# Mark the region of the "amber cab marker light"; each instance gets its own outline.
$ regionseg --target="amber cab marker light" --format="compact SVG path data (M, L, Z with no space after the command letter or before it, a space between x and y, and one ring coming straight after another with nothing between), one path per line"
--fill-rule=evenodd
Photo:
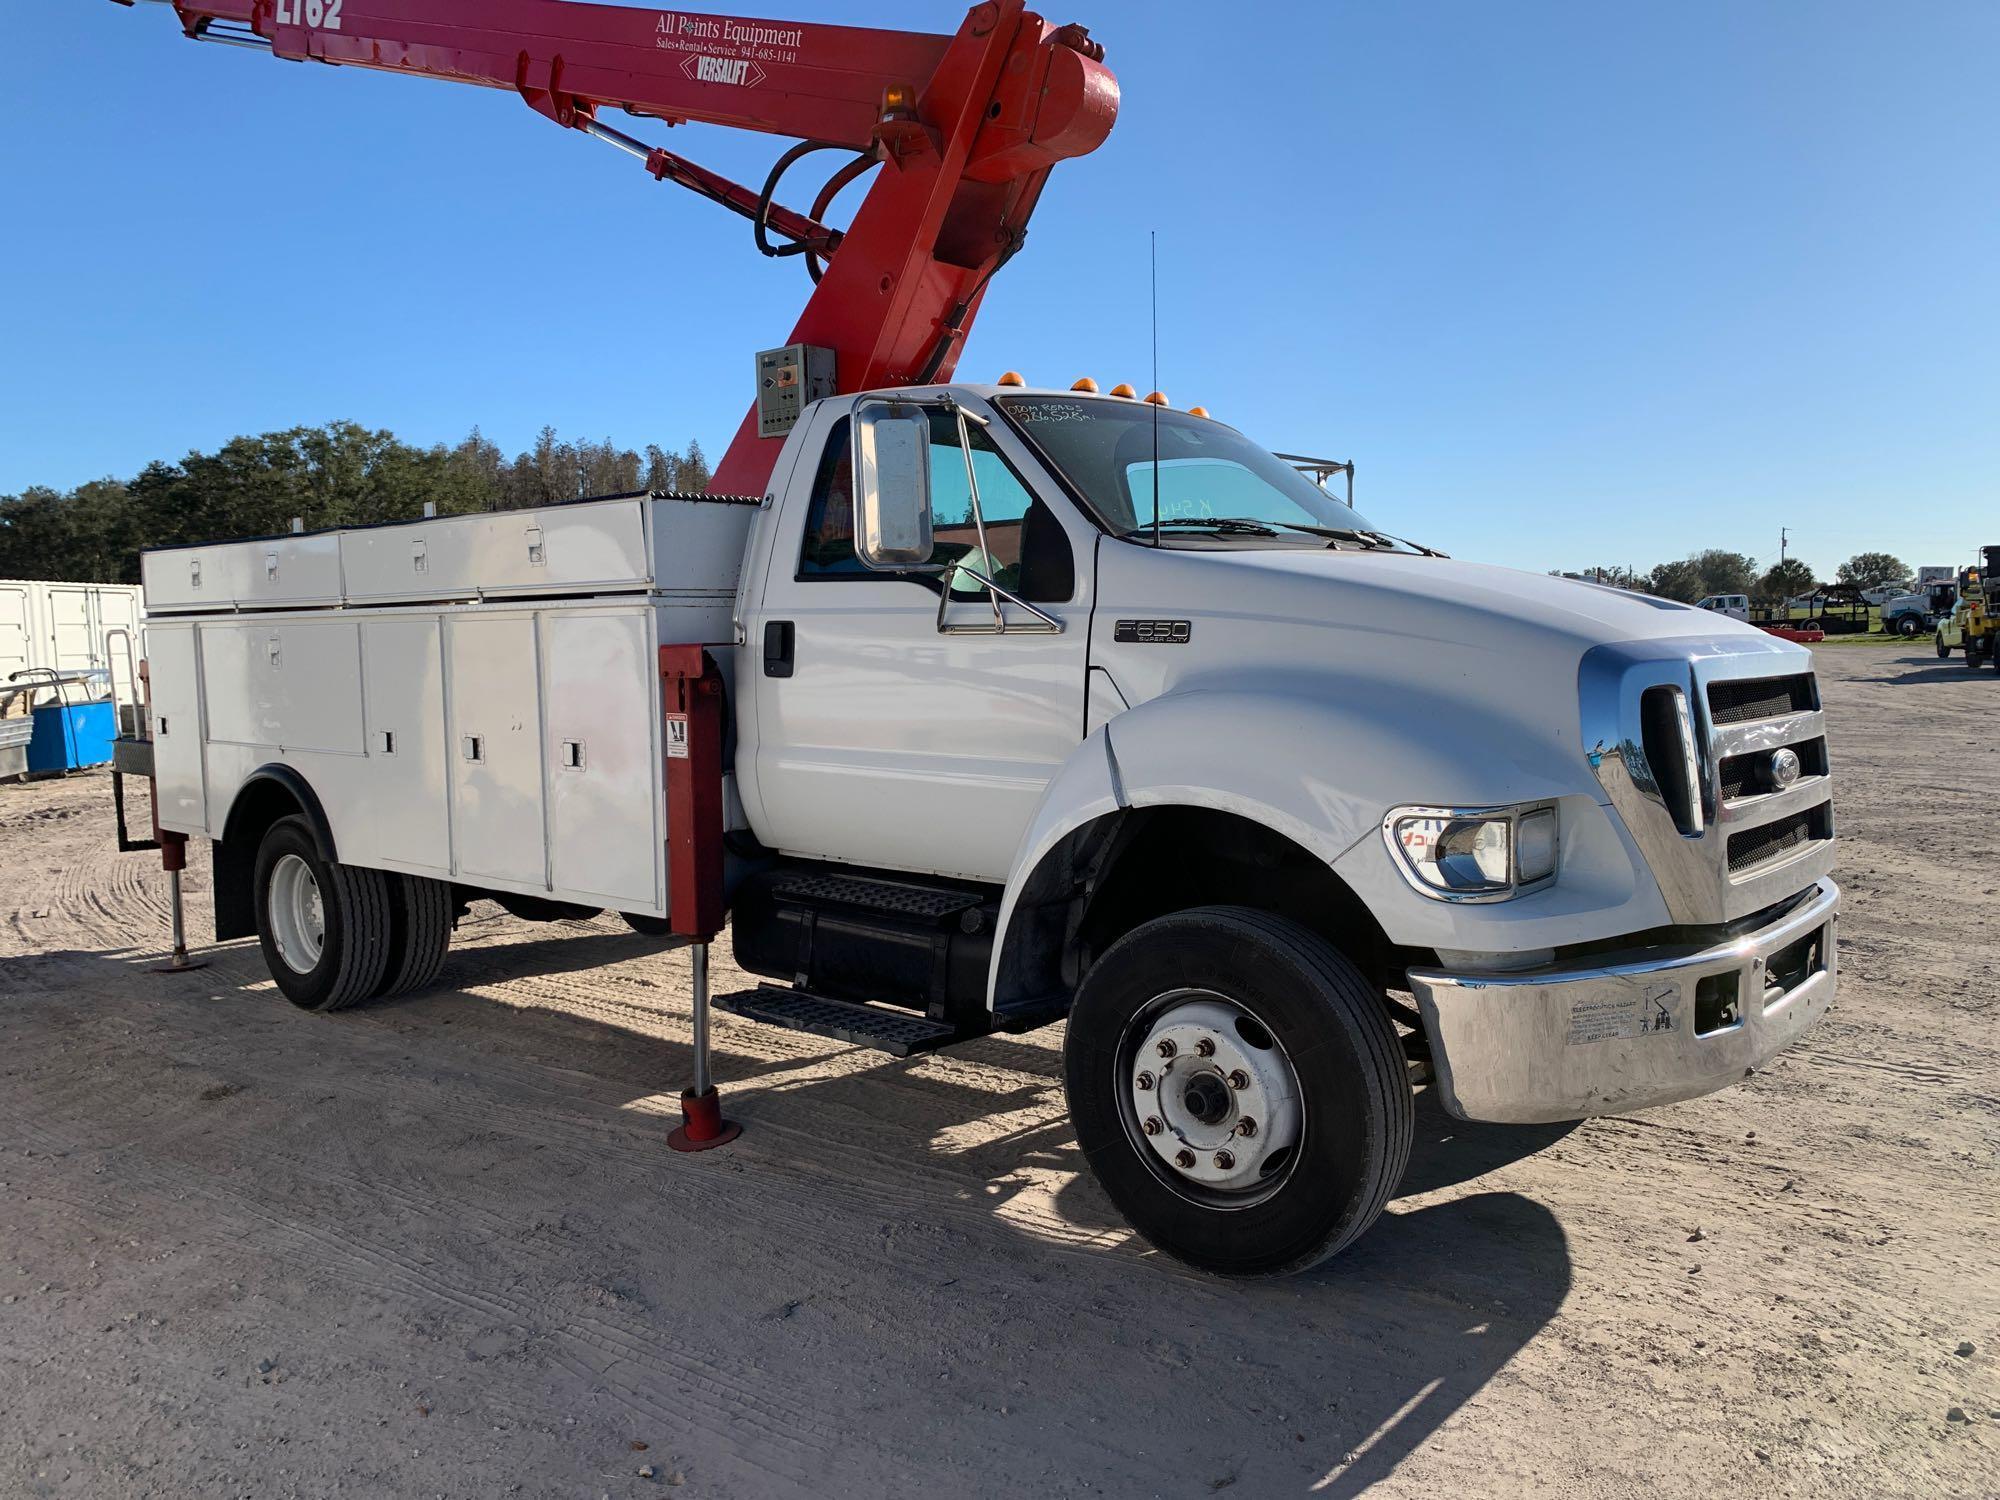
M1204 419L1209 417L1209 413L1205 407L1197 405L1189 408L1187 414Z
M1002 387L1024 387L1026 382L1019 372L1009 370L1001 375L997 383Z
M1109 394L1114 397L1130 399L1136 398L1136 392L1134 387L1128 383L1121 382L1113 387Z
M1155 390L1144 397L1146 404L1165 407L1170 407L1170 402L1163 392Z
M1098 384L1093 377L1084 376L1076 380L1069 389L1075 392L1097 393L1099 389Z

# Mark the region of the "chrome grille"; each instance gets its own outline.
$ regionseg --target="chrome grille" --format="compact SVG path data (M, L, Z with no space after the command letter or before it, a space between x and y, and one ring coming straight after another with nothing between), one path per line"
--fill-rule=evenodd
M1763 794L1773 790L1766 781L1764 768L1769 759L1769 751L1762 751L1723 757L1719 763L1717 777L1719 797L1725 803ZM1825 739L1817 738L1789 746L1800 758L1801 779L1826 775L1828 771Z
M1731 835L1728 840L1728 867L1731 875L1746 873L1815 839L1830 839L1832 835L1831 808L1824 803L1808 811L1792 814Z
M1711 724L1720 726L1776 717L1785 714L1815 710L1818 706L1815 680L1811 673L1802 673L1779 677L1711 682L1707 690Z
M1831 870L1833 826L1828 755L1816 679L1799 666L1810 657L1790 642L1733 635L1725 638L1607 645L1586 653L1579 675L1585 749L1603 787L1652 869L1674 921L1695 924L1727 921L1761 909L1807 887ZM1778 786L1773 753L1787 748L1799 757L1798 778L1790 786ZM1662 707L1681 704L1694 721L1691 746Z

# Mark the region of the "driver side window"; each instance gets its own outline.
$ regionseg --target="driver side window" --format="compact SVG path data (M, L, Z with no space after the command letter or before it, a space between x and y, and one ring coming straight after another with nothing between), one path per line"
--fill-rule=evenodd
M929 459L936 561L950 565L946 575L953 599L984 599L986 590L957 565L978 571L1021 599L1039 603L1068 602L1075 592L1074 557L1067 537L1053 511L1028 488L980 426L970 426L973 471L977 477L989 555L980 558L964 452L959 443L957 420L948 407L929 408L931 435ZM839 420L824 449L808 508L797 578L892 577L864 567L854 549L855 505L849 420Z

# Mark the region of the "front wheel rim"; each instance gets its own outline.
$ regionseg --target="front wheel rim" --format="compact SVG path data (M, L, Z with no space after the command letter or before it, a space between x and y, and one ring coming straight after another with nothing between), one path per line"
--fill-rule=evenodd
M1165 992L1147 1003L1126 1026L1114 1062L1113 1088L1129 1141L1150 1170L1174 1193L1203 1207L1236 1211L1261 1204L1281 1190L1298 1161L1307 1124L1297 1073L1273 1031L1240 1002L1210 990L1189 988Z
M267 916L273 943L281 959L297 974L309 974L318 966L324 951L325 933L324 904L319 884L310 865L300 855L287 853L272 868L267 897Z

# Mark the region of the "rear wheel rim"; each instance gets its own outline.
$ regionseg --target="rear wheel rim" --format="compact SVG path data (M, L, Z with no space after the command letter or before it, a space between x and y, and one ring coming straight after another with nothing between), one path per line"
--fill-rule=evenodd
M310 865L298 854L284 854L272 868L267 897L267 918L273 943L282 961L297 974L309 974L318 967L324 951L325 935L324 904L320 886Z
M1152 1173L1175 1194L1206 1209L1241 1210L1266 1202L1283 1187L1297 1163L1306 1132L1305 1106L1296 1071L1272 1030L1242 1003L1212 990L1189 988L1165 992L1146 1003L1126 1026L1115 1054L1112 1086L1129 1142Z

